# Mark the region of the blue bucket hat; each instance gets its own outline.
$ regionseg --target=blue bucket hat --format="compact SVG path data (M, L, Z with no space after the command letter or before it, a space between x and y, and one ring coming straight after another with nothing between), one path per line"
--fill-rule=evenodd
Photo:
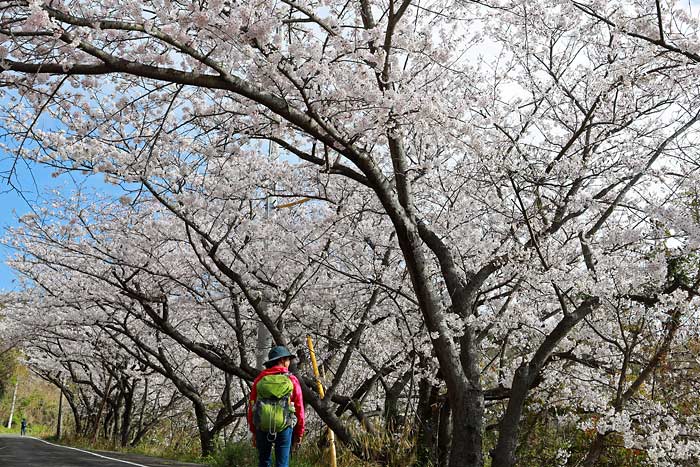
M264 363L265 367L269 367L273 365L279 359L287 357L292 358L296 358L295 355L291 354L288 349L284 346L276 346L271 349L268 354L268 360Z

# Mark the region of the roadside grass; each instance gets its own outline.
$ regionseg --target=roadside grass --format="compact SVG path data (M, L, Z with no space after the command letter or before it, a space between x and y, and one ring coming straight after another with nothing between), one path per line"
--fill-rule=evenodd
M358 441L361 449L367 459L375 459L370 461L360 459L337 442L337 465L343 467L405 467L414 463L415 459L412 439L405 434L393 435L387 432L373 435L358 435ZM229 443L205 460L209 467L251 467L257 465L257 451L249 441ZM311 438L306 438L303 444L292 456L290 460L290 467L326 467L331 464L324 436L321 441Z
M29 424L27 427L27 435L39 438L45 438L50 435L55 428L54 427L38 424ZM12 428L8 429L4 424L0 428L0 434L11 434L19 436L20 434L20 424L13 424Z
M240 467L257 466L257 450L248 442L237 442L230 443L216 453L204 461L211 467ZM324 461L323 454L316 447L305 446L294 452L290 459L289 467L316 467L329 465ZM339 464L345 466L347 464Z
M129 446L122 447L108 439L100 438L93 442L92 438L79 437L75 436L65 436L60 439L56 439L55 435L42 437L52 443L94 451L104 451L136 454L184 462L203 463L203 459L199 455L198 445L190 446L183 450L181 445L169 445L165 442L161 443L142 443L134 447Z

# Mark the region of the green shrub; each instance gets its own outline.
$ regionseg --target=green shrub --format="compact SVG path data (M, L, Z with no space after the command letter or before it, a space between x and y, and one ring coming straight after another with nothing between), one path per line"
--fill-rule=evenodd
M243 443L230 443L225 446L207 459L207 464L212 467L226 467L256 465L256 452L254 448Z

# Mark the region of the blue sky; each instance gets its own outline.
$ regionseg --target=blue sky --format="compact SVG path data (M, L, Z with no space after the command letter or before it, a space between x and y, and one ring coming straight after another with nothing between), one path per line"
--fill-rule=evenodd
M44 189L56 184L57 180L52 178L49 169L40 167L28 167L26 163L19 161L16 166L16 188L12 188L4 178L0 183L0 234L4 237L7 233L7 227L17 225L16 218L30 212L30 204L35 203L43 193ZM7 291L15 288L13 281L15 276L5 263L8 256L12 254L12 250L0 244L0 291ZM0 162L0 171L4 174L10 169L13 162L12 156L3 153Z
M101 175L93 175L89 177L80 175L66 174L55 176L54 170L47 166L14 159L14 155L0 148L0 237L6 237L8 227L16 226L18 218L31 212L31 206L40 204L49 192L57 190L66 194L74 192L78 189L92 189L98 191L113 193L119 191L118 187L104 183ZM18 287L15 274L5 263L8 257L14 253L11 249L0 244L0 292L14 290ZM62 125L50 117L43 115L35 122L36 126L46 131ZM17 141L7 136L0 136L0 142L11 148L17 146ZM1 97L0 105L6 104L8 97L13 91L6 95ZM24 148L33 147L35 142L25 142ZM12 186L8 183L7 176L12 171Z
M51 179L47 169L41 169L31 170L24 162L18 162L16 166L17 174L16 180L21 193L9 186L6 179L0 182L0 233L4 238L8 227L15 225L17 217L30 212L29 204L37 200L37 192L41 190L40 186L48 186ZM13 280L15 276L5 263L6 258L11 254L11 250L0 244L0 292L14 289ZM4 174L11 168L13 161L10 155L3 153L0 159L0 171Z
M17 218L32 211L30 205L35 205L45 199L48 192L56 190L69 194L77 189L94 189L99 191L112 192L120 188L105 184L100 176L82 177L75 178L71 175L52 176L53 170L47 167L34 164L30 166L25 162L19 161L16 166L16 175L12 178L16 187L10 187L4 177L13 164L14 160L13 156L0 152L0 173L4 178L0 178L0 236L7 236L7 228L17 225ZM13 254L12 250L0 244L0 292L14 290L17 286L14 273L5 263L6 259Z

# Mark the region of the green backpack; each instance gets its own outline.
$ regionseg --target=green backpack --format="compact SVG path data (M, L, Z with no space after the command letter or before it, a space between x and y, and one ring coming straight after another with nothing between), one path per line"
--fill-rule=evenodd
M294 408L291 403L290 397L294 387L292 382L287 373L282 373L263 376L257 383L256 387L257 393L256 400L253 409L253 418L255 426L261 430L270 433L278 433L288 427L296 425L296 419Z

